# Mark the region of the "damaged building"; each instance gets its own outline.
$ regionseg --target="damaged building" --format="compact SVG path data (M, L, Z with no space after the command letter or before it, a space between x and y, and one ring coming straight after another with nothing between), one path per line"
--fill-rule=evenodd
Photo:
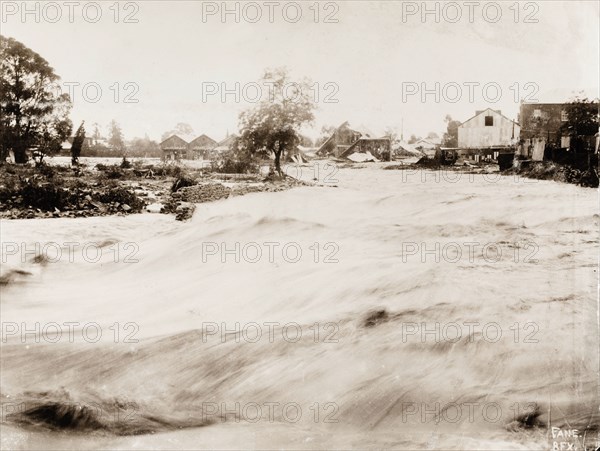
M317 155L322 157L329 156L349 159L353 161L389 161L391 154L391 141L389 137L375 138L368 132L356 130L350 127L349 123L346 121L338 127L316 152Z

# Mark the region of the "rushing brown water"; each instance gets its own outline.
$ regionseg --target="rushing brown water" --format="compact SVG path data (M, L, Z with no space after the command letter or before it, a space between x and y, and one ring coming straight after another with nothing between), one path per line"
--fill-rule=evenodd
M180 224L164 216L144 215L96 218L2 221L3 260L1 381L3 449L59 449L336 448L457 449L552 449L554 442L570 442L580 448L597 446L599 422L597 277L598 227L597 191L558 183L478 175L400 172L373 166L360 170L342 169L336 174L337 188L311 187L276 193L260 193L199 206L192 221ZM35 260L35 244L58 243L63 252L56 262ZM100 245L82 252L83 245L92 241ZM46 245L45 254L55 256L55 249ZM80 243L69 253L67 242Z

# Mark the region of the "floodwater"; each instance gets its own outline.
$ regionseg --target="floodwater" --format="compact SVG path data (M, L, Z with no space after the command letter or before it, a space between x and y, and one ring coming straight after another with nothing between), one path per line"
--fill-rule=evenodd
M305 165L302 178L317 176L324 186L298 188L285 192L252 194L198 206L192 220L183 224L166 216L146 214L118 217L2 221L1 228L3 257L1 379L2 449L263 449L384 448L407 449L551 449L554 441L573 443L579 449L596 445L600 423L598 385L598 199L596 190L552 182L483 175L386 170L379 164L318 174Z

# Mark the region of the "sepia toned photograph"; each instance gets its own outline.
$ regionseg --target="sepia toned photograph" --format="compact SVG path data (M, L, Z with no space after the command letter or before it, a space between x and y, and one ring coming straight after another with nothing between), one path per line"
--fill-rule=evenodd
M597 0L409 1L326 0L226 1L174 0L0 1L0 450L329 450L600 451L600 208L598 166L600 138L600 4Z

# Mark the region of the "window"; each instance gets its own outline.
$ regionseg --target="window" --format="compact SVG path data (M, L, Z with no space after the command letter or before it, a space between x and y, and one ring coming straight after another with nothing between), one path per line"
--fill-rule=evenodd
M536 118L541 118L541 109L534 109L533 113L533 117Z
M568 116L566 111L564 110L562 110L561 113L561 121L563 122L567 122L568 120Z
M489 115L491 116L485 116L485 126L493 126L493 116Z

